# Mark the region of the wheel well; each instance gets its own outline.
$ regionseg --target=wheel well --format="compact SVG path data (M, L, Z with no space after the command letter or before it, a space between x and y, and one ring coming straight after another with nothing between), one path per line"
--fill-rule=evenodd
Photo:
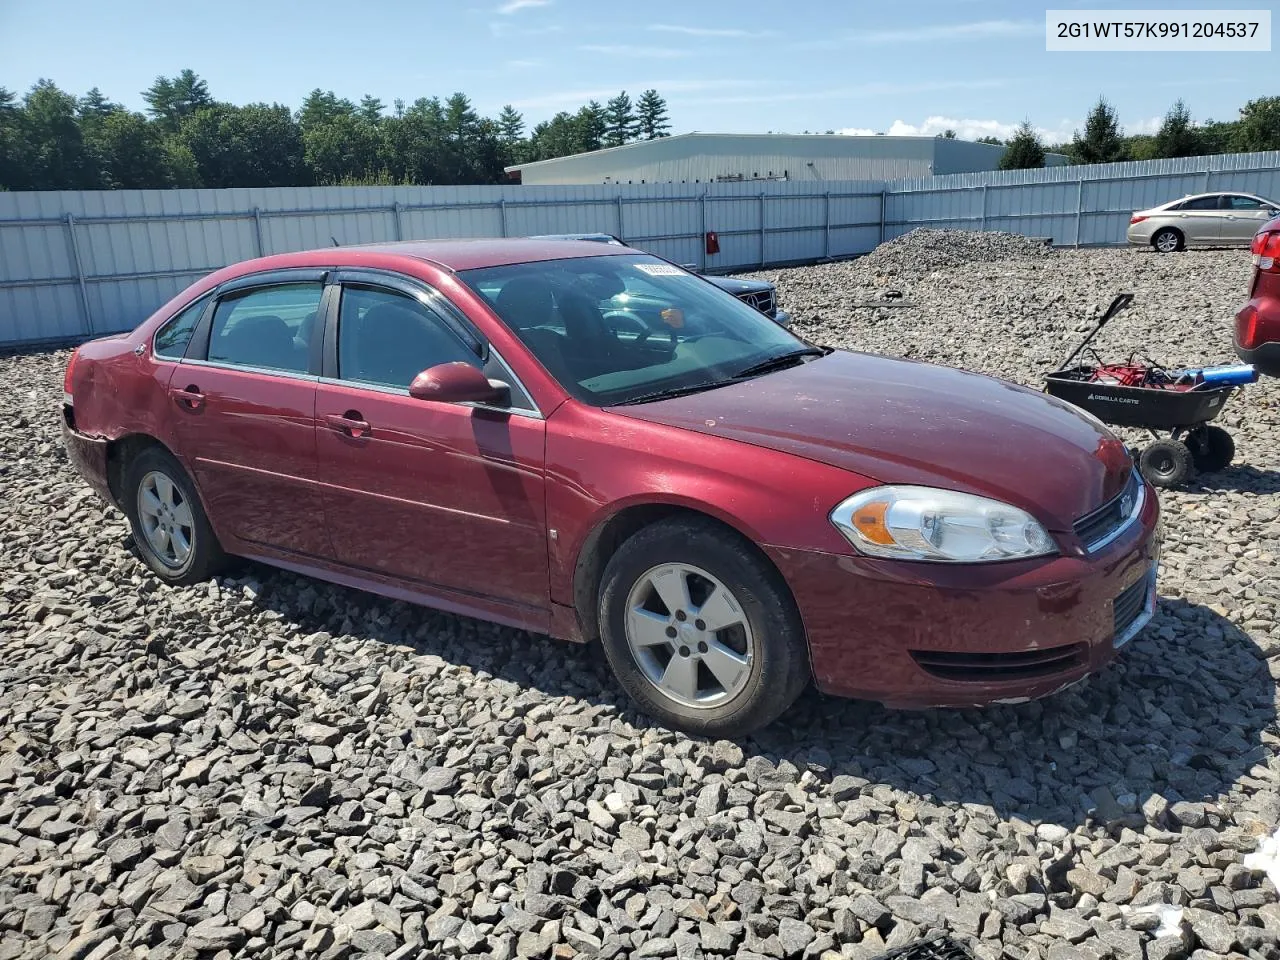
M588 536L578 556L574 576L574 604L584 640L591 642L599 639L598 607L600 585L605 567L624 542L642 529L672 518L694 518L711 523L729 535L747 544L777 577L780 584L789 591L786 581L771 560L742 532L710 514L692 508L669 504L644 504L623 509L598 525Z
M1162 233L1168 231L1177 235L1180 243L1185 243L1185 235L1182 230L1174 226L1165 226L1156 230L1151 236L1150 244L1154 246L1157 237Z
M109 486L116 503L123 509L123 491L125 474L129 464L146 449L153 447L169 452L167 447L157 439L145 434L130 434L109 442L107 449L107 477Z

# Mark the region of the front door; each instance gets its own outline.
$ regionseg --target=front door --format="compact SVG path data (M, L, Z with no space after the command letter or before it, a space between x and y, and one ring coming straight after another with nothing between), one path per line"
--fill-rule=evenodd
M1224 243L1237 244L1249 244L1257 232L1274 214L1257 198L1241 195L1225 195L1223 199L1224 205L1224 218L1221 238Z
M1224 211L1220 209L1221 195L1209 195L1188 200L1179 205L1173 215L1175 224L1183 233L1187 243L1194 245L1212 245L1220 242Z
M178 365L170 381L179 453L190 466L217 533L245 542L250 553L255 545L313 557L330 553L323 522L323 499L316 482L315 400L319 351L313 343L323 287L317 279L241 288L222 294L198 335L202 345Z
M325 491L328 527L336 558L343 564L406 581L413 589L454 594L461 601L499 601L514 620L549 607L544 487L545 424L530 402L521 398L509 409L421 401L408 396L407 386L420 371L440 363L464 361L494 373L460 334L461 327L430 291L403 282L396 287L344 281L338 308L326 336L326 369L317 391L318 458Z

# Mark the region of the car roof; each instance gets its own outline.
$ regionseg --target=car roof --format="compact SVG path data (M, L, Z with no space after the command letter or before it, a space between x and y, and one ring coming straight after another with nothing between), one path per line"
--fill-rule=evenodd
M212 278L219 282L253 273L300 267L378 267L390 269L403 268L410 261L426 262L452 272L512 264L606 256L633 255L640 253L632 248L582 240L554 240L530 238L477 238L471 239L421 240L332 247L274 255L241 262L217 272Z
M1251 198L1267 204L1272 203L1262 196L1238 190L1218 190L1194 194L1188 194L1160 205L1161 207L1190 200L1208 197L1231 196L1239 196Z

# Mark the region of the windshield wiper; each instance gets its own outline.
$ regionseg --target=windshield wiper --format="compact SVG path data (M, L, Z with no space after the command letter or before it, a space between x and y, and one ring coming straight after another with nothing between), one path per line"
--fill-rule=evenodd
M650 402L694 394L719 387L730 385L736 382L736 378L708 381L696 384L665 389L639 395L620 402L615 405L629 405Z
M733 379L737 380L757 376L790 366L801 361L804 357L815 356L825 356L827 351L814 347L806 347L775 356L747 367L735 374Z

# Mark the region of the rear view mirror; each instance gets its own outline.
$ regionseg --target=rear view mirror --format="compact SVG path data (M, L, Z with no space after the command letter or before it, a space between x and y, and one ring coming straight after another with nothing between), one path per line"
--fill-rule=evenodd
M490 381L480 370L468 363L459 361L436 365L423 371L417 375L409 386L409 395L419 400L448 403L507 403L509 398L509 387L497 381Z

